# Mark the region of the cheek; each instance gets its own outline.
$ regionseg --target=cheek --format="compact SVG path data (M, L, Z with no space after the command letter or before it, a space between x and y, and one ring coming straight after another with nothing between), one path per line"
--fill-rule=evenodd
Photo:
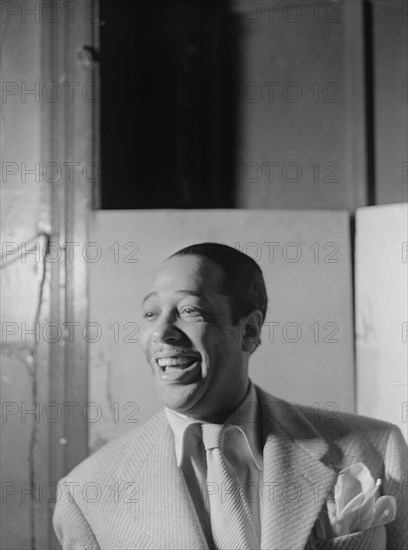
M140 334L140 343L142 348L145 352L148 350L150 341L151 339L151 331L145 328L142 328Z
M211 372L216 371L218 366L222 363L222 348L218 339L211 338L207 338L202 340L200 348L200 352L202 356L202 361L204 369Z
M201 323L185 323L180 329L187 339L196 347L205 348L206 346L206 327Z
M203 346L209 349L213 349L222 346L225 342L225 330L221 327L217 325L214 324L210 325L205 325L201 327L200 339Z

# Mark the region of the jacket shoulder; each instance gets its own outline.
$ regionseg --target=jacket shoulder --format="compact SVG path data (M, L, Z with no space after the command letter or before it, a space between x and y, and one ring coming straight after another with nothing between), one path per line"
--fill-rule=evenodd
M119 471L121 463L127 463L131 461L136 471L144 461L162 434L167 424L164 413L165 412L161 411L139 426L128 433L106 444L77 465L66 477L68 479L83 482L98 482L99 479L105 479Z
M273 411L272 416L284 427L287 432L295 437L313 437L313 433L319 436L329 443L334 443L346 447L365 447L372 450L377 449L384 453L390 434L400 434L399 428L391 423L355 414L340 411L335 403L330 403L323 407L312 407L286 401L275 397L257 388L259 398L263 406L267 405Z
M369 433L376 434L387 434L392 430L396 428L392 423L385 421L357 414L340 411L335 403L331 403L322 408L306 406L301 406L302 412L309 422L313 423L317 430L327 431L331 431L337 427L342 431L348 431Z

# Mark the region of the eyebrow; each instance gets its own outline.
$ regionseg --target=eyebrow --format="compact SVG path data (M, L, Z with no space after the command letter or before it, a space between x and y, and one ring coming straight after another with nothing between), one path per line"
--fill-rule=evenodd
M151 292L149 293L143 298L142 305L149 299L154 296L157 296L157 293L155 292Z
M202 293L192 290L180 290L176 291L177 294L181 294L187 296L194 296L201 299L205 304L211 307L211 305L209 302ZM142 305L149 299L152 297L156 297L158 296L157 292L150 292L145 296L143 300Z

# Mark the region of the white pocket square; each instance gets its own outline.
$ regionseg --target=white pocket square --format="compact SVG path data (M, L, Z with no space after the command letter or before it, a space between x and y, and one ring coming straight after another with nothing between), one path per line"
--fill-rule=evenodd
M353 533L389 523L395 519L396 511L396 499L392 496L375 497L382 483L380 479L375 482L368 469L362 462L358 462L343 470L339 473L335 488L334 499L327 501L327 518L319 517L316 527L318 538L336 537Z

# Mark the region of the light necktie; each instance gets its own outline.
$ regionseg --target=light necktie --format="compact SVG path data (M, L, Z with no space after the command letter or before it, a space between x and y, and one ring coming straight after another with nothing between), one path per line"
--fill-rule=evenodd
M225 426L216 424L202 424L203 443L206 450L207 470L207 493L210 505L211 528L214 542L217 550L252 550L260 547L253 526L248 506L239 480L232 466L225 460L222 450L223 436L225 432Z

